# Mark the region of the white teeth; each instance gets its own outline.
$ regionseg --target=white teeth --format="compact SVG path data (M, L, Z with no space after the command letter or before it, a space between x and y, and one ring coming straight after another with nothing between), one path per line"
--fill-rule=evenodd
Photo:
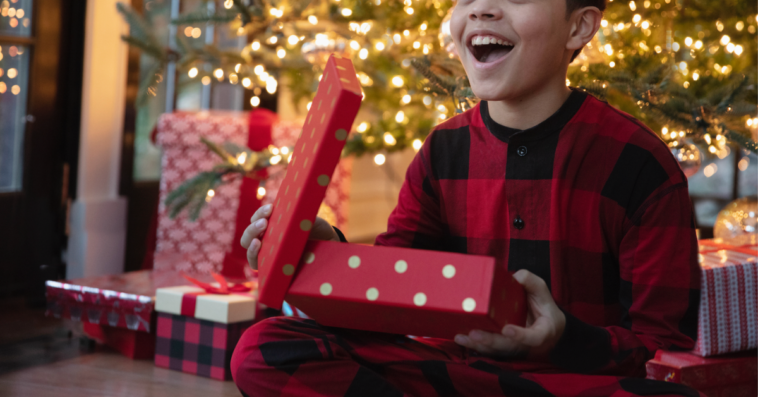
M514 46L514 44L508 41L488 36L480 36L476 35L471 40L471 44L475 46L478 45L482 45L495 44L509 46Z

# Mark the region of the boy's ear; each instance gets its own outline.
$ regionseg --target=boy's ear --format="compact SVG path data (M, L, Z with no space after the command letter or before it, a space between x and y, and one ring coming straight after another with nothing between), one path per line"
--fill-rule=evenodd
M584 7L573 12L571 18L572 23L570 32L566 46L567 50L575 51L584 47L584 45L591 41L598 30L602 19L602 12L596 7Z

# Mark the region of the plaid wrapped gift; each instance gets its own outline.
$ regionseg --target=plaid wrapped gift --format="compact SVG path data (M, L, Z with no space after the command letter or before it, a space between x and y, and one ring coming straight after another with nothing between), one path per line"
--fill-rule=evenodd
M702 283L697 345L693 352L704 357L725 353L741 351L758 347L758 258L758 245L734 246L726 244L718 239L713 240L701 240L699 259L702 271Z
M257 281L229 286L224 279L214 274L219 283L209 284L188 279L197 285L157 289L155 310L158 312L155 363L158 366L221 380L231 379L230 362L233 351L243 332L262 316L262 307L257 302Z
M231 380L230 362L233 351L243 332L253 324L253 320L227 324L166 313L159 313L158 318L155 362L157 366L220 380Z

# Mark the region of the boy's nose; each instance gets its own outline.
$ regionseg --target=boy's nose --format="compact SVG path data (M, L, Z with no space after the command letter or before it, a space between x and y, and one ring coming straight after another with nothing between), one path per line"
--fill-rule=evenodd
M503 16L502 10L496 6L497 1L487 0L480 0L475 2L470 10L469 19L473 21L495 21L501 19Z

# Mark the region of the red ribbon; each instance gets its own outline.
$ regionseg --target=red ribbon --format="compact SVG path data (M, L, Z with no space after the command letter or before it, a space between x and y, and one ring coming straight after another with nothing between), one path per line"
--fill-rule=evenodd
M249 282L230 285L224 277L216 273L211 273L212 276L219 284L218 288L209 283L205 283L191 277L182 272L183 277L200 288L204 289L204 292L193 292L185 293L182 298L180 313L184 316L194 317L197 303L197 297L201 295L216 294L227 295L231 293L244 293L252 291L252 283Z
M717 252L721 250L729 250L742 253L749 255L758 256L758 249L754 248L755 246L751 244L747 244L740 246L735 246L728 244L720 243L710 240L700 240L699 244L707 246L716 247L717 249L704 250L699 253L703 254ZM753 248L747 248L752 246Z

